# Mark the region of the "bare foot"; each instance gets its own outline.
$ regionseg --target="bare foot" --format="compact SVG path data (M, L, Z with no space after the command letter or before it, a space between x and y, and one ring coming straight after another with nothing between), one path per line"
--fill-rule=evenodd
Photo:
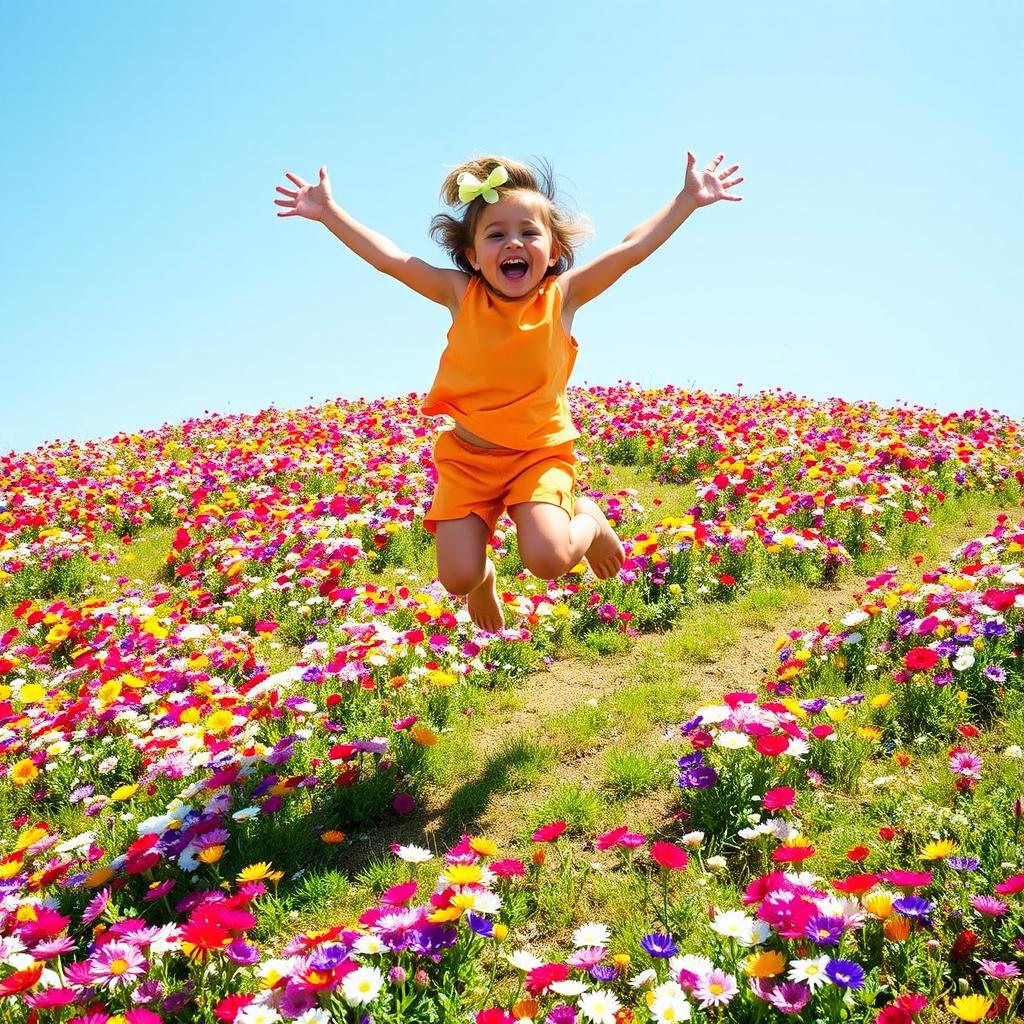
M575 501L574 514L587 514L597 522L599 529L595 538L584 557L594 574L600 579L610 578L618 573L624 563L625 557L623 545L609 523L600 507L589 498L581 496Z
M505 625L501 605L496 588L496 573L493 562L486 558L487 565L485 579L478 587L467 595L468 608L471 619L479 629L489 632L497 632Z

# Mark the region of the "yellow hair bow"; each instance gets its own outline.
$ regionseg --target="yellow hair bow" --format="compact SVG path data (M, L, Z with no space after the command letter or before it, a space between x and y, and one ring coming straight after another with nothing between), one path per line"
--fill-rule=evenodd
M467 204L473 201L477 196L481 196L487 203L492 204L497 202L499 198L496 188L508 182L508 173L505 166L498 164L490 173L484 182L480 182L471 172L461 172L457 178L459 200L463 203Z

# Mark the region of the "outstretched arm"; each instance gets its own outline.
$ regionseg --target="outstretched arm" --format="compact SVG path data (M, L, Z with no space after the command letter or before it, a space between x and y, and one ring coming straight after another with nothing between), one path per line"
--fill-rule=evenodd
M275 204L287 208L278 217L299 216L321 222L346 246L376 269L396 278L414 290L435 302L451 307L455 296L455 280L461 276L458 271L437 268L404 253L387 237L361 224L344 211L334 200L326 167L320 167L318 185L310 184L289 171L284 175L297 186L297 190L277 186L276 190L288 198L274 200Z
M566 272L560 279L564 298L562 303L575 309L603 292L629 269L641 263L668 239L697 208L722 200L741 201L741 197L727 191L742 182L743 178L730 178L740 168L736 164L721 172L716 170L724 159L724 154L718 154L703 171L695 171L696 158L689 151L683 190L667 206L627 234L621 243L584 267Z

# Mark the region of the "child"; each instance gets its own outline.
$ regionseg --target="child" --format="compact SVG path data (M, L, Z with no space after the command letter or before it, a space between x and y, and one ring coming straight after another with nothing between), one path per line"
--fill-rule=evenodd
M455 427L438 435L433 450L439 480L424 526L436 535L437 576L450 593L467 596L470 617L480 629L495 632L504 625L493 564L487 556L487 544L504 507L516 525L520 555L525 567L542 579L557 579L584 558L599 579L615 575L624 563L624 548L599 507L587 497L572 498L577 476L571 442L580 435L571 420L565 391L578 346L571 334L574 313L665 242L696 208L721 200L740 200L727 191L744 179L732 177L739 165L717 172L725 154L718 154L703 171L695 171L695 156L689 152L683 189L670 204L628 234L620 244L585 266L574 269L574 250L584 231L555 204L550 167L540 180L528 166L490 155L465 163L446 177L441 194L448 206L462 205L459 217L437 215L430 226L459 269L440 269L401 252L390 240L355 221L334 202L325 167L315 186L286 171L297 191L278 186L280 217L301 216L323 222L342 242L370 264L450 310L453 321L434 383L421 409L425 415L450 415Z

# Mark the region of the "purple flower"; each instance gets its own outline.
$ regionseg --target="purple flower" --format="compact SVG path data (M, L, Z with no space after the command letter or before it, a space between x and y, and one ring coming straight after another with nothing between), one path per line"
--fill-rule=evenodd
M988 665L983 671L984 676L989 680L995 682L1000 683L1005 681L1007 676L1005 669L996 665Z
M347 958L348 947L338 944L321 946L312 956L310 962L311 969L322 972L331 971Z
M801 702L801 708L810 714L816 714L823 710L827 703L826 698L816 698Z
M979 966L982 972L991 977L998 980L1006 980L1020 977L1020 969L1014 964L1007 962L1003 962L983 959L979 961Z
M852 961L837 959L829 962L825 969L826 975L838 986L842 988L858 989L863 987L864 981L864 971L862 967Z
M808 920L804 930L805 936L813 940L817 945L825 947L837 945L841 940L844 929L844 919L840 917L833 917L819 914L813 916Z
M599 965L594 965L589 972L591 976L598 981L613 981L618 977L619 973L615 968Z
M442 950L455 944L458 934L455 929L433 924L426 924L417 930L410 932L408 948L419 955L438 956Z
M971 872L976 870L980 867L980 862L977 858L969 857L950 857L945 860L946 865L956 871L961 872Z
M893 909L905 917L925 923L930 923L930 915L935 906L931 902L921 897L911 895L902 897L893 901Z
M402 815L406 815L415 811L416 807L416 800L409 794L400 793L395 796L393 802L393 808L396 814Z
M642 938L640 942L641 946L651 957L668 959L678 953L679 947L673 940L671 935L656 933L649 933Z
M487 938L493 938L493 923L485 917L475 914L471 911L467 911L466 917L466 921L472 931L481 936Z
M545 1020L545 1024L576 1024L576 1014L575 1009L570 1005L560 1004L552 1008Z
M234 963L244 966L250 966L258 962L261 957L258 949L244 941L243 937L235 937L224 950L224 955Z
M797 982L786 982L767 990L766 999L777 1009L782 1013L791 1014L800 1013L809 1001L811 993L809 987Z

